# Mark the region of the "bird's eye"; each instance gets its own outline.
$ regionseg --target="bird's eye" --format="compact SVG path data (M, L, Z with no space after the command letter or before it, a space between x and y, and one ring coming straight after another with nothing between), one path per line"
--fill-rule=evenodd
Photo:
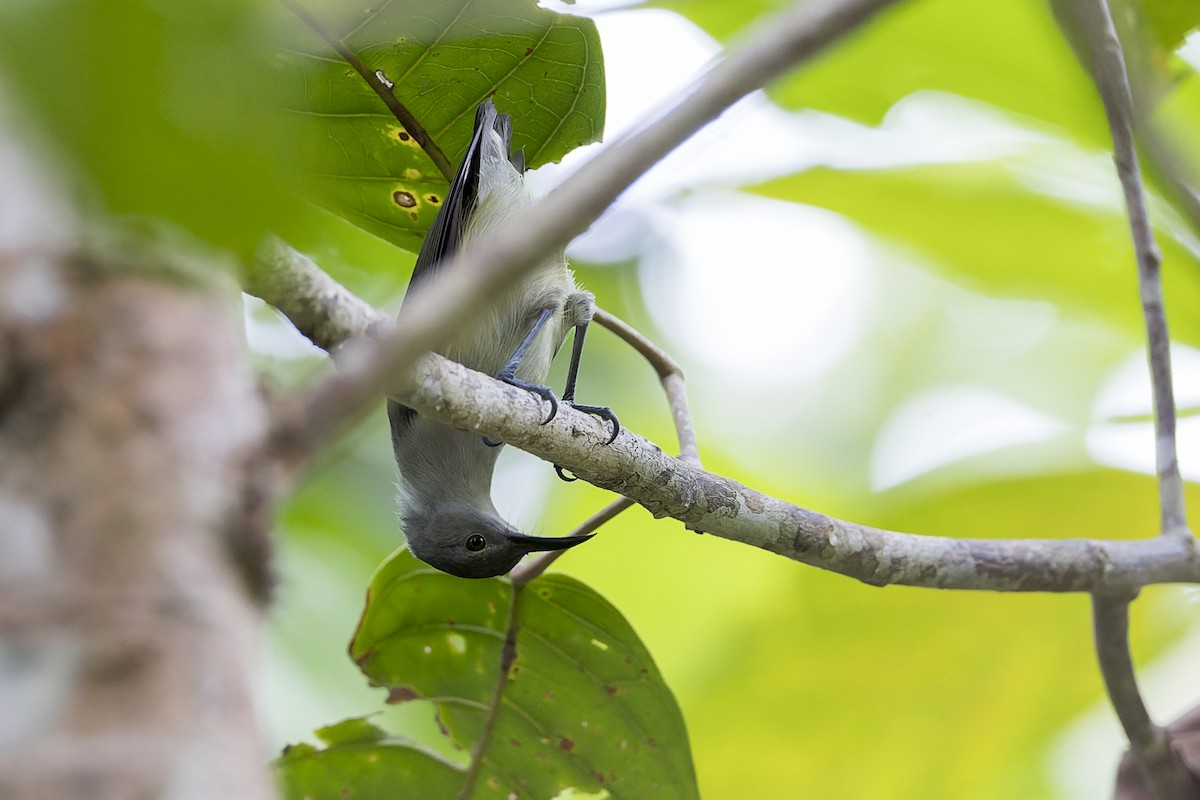
M478 552L485 548L487 544L486 538L480 534L476 533L468 536L465 542L466 549L471 552Z

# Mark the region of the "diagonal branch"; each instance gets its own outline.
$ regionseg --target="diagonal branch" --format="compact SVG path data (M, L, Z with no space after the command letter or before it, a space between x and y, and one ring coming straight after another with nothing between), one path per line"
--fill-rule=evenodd
M629 431L608 447L602 424L591 417L565 407L551 423L541 426L543 415L536 401L527 394L435 355L421 359L412 384L396 384L391 395L420 414L509 443L567 469L588 482L630 498L660 517L669 516L684 522L687 527L751 545L875 585L899 584L932 588L1008 591L1129 591L1154 582L1200 582L1200 556L1191 537L1159 537L1141 541L1061 540L972 540L889 532L840 520L790 504L665 454L660 448Z
M899 584L931 588L1012 591L1129 593L1151 583L1180 582L1200 583L1200 555L1191 537L1159 537L1141 541L1063 540L970 540L890 532L840 520L781 501L670 455L628 430L606 447L606 426L587 415L564 406L554 421L542 426L543 410L528 394L436 355L426 355L409 381L396 379L389 393L424 416L507 442L565 468L582 479L625 496L659 516L675 517L689 528L754 546L874 585ZM289 315L291 306L306 307L302 297L266 298ZM323 276L322 297L338 296L331 278ZM360 334L362 330L343 330L344 339ZM602 523L603 511L588 522Z
M568 551L562 550L553 550L536 554L524 560L510 571L509 576L514 587L521 588L542 574L560 557ZM578 536L592 533L636 504L627 497L620 497L613 501L572 530L566 536Z
M244 271L243 290L274 305L315 345L331 353L351 338L361 336L373 328L390 325L391 318L378 311L334 280L314 263L276 237L270 236L259 246L252 266Z
M666 395L676 430L680 459L700 467L697 439L688 403L682 369L672 357L623 320L601 309L597 309L594 320L636 349L655 368ZM514 585L521 586L539 576L567 551L553 550L537 554L521 562L509 573ZM633 506L635 502L626 497L618 497L565 535L571 536L586 535L592 533Z
M259 248L252 266L246 272L245 291L269 302L284 314L301 333L327 352L335 353L348 341L390 324L391 320L335 281L314 263L276 237L269 237ZM694 427L688 406L681 367L667 353L618 317L597 308L596 321L618 335L646 358L660 376L672 412L682 460L699 465ZM621 496L580 524L570 535L590 534L635 504L632 500ZM537 577L566 551L549 551L525 560L512 574L514 585L521 586ZM274 441L274 456L278 464L293 466L303 463L305 454L296 452L296 443L285 437Z

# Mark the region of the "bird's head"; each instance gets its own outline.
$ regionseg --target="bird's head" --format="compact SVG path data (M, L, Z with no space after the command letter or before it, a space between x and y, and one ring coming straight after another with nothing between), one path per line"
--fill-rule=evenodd
M462 578L489 578L507 573L526 555L533 552L566 549L586 541L590 535L553 538L528 536L514 529L493 512L466 506L451 506L426 514L405 514L404 529L410 551L419 559L440 570Z

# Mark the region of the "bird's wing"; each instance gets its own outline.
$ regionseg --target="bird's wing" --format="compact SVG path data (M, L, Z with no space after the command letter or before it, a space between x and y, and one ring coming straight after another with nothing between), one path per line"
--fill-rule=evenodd
M444 201L419 251L409 286L409 290L420 281L433 274L441 263L454 256L460 245L468 217L474 210L478 196L483 152L487 144L485 137L490 130L495 130L500 136L507 156L511 138L511 123L508 116L497 111L490 97L479 105L476 112L473 136ZM404 434L416 413L411 409L389 400L388 409L394 444ZM517 169L523 171L523 152Z
M508 150L511 137L511 122L507 115L498 113L490 97L477 107L472 139L449 189L443 205L439 210L419 252L410 285L434 271L439 264L453 256L458 250L469 215L473 212L478 197L482 157L487 143L484 136L493 129L500 134L504 149Z

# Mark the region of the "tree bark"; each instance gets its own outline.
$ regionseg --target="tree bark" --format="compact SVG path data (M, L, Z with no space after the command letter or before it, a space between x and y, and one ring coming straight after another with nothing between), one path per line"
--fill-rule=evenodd
M248 553L261 553L261 504L255 502L249 460L261 450L266 417L244 356L236 300L224 275L181 265L140 234L123 243L79 243L70 213L4 129L0 118L0 165L6 177L0 184L0 710L0 797L23 800L133 798L272 797L251 694L261 615L246 575L262 569Z

